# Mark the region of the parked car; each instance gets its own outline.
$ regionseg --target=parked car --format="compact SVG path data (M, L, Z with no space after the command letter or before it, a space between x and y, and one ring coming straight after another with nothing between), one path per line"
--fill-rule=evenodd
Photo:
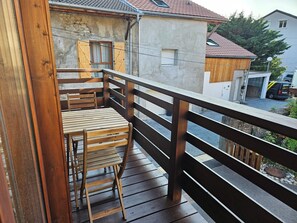
M270 88L267 90L266 97L272 99L287 99L289 96L289 91L290 83L288 82L284 82L285 81L281 82L275 82L271 84L269 84Z

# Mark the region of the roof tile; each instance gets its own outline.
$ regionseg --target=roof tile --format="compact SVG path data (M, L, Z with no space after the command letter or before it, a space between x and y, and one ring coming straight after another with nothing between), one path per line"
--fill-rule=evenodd
M206 48L206 57L214 57L233 58L256 58L257 56L249 51L229 40L225 38L217 33L213 33L209 38L210 39L217 43L220 46L211 46L207 45Z
M187 16L191 16L203 19L210 20L222 21L226 21L227 19L222 16L203 7L189 0L165 0L165 1L169 6L169 8L160 7L155 4L150 0L126 0L129 2L134 6L144 12L149 12L164 13L182 15Z
M49 0L49 3L52 4L57 4L61 3L70 7L73 5L73 6L84 7L91 7L95 9L97 8L98 10L103 9L119 11L128 13L136 13L139 11L124 0Z

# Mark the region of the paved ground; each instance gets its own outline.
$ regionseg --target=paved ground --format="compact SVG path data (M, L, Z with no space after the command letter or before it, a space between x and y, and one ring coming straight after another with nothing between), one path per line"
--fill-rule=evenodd
M286 107L288 103L288 100L283 100L267 99L263 99L247 98L245 103L246 103L247 106L254 107L263 110L270 111L272 110Z

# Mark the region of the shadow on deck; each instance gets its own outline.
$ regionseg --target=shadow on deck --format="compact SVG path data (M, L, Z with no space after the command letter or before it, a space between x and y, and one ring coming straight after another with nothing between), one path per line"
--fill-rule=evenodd
M176 203L173 202L167 198L167 186L168 180L147 158L139 149L135 148L130 153L125 171L122 178L123 187L124 203L127 215L127 222L160 222L162 219L162 222L200 222L204 220L202 217L192 205L183 196L180 202ZM92 209L93 213L107 209L111 207L115 207L119 205L117 195L111 189L96 193L91 196ZM87 207L85 198L80 204L80 209L76 211L73 190L71 190L72 199L71 199L73 222L88 222L89 220ZM122 213L120 212L101 219L94 222L102 222L106 223L111 222L125 222L122 218ZM99 178L104 174L110 174L110 170L106 170L108 172L94 173L88 178ZM70 181L71 189L72 187L72 176Z

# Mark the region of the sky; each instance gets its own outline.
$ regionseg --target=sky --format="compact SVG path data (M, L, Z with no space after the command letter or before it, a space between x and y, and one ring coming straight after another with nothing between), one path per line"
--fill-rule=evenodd
M297 16L297 0L191 0L202 6L227 18L236 11L239 12L243 11L246 16L250 15L252 13L253 17L257 19L264 16L277 9Z

